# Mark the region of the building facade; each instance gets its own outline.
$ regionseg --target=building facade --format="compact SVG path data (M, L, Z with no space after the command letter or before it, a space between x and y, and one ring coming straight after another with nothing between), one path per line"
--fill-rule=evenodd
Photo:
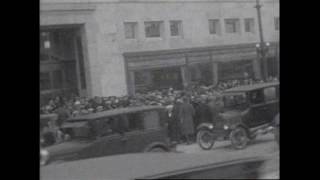
M258 60L256 49L256 45L259 41L259 33L256 8L254 0L130 0L40 0L40 90L42 96L57 93L72 93L89 96L103 96L132 94L139 91L171 87L180 88L194 83L215 84L220 81L248 76L255 78L261 78L261 64ZM279 0L261 0L262 8L261 7L263 34L266 42L270 44L267 56L269 75L276 77L279 73L278 56L279 46Z

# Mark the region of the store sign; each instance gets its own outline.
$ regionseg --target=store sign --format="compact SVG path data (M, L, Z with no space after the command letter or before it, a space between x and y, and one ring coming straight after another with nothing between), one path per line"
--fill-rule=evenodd
M128 68L131 69L139 69L156 68L165 67L180 66L185 64L185 58L176 58L174 59L170 59L160 60L162 59L156 60L150 60L135 62L129 62L128 64Z

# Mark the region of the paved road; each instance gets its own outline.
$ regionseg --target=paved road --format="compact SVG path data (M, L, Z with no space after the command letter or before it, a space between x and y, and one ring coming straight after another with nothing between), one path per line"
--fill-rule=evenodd
M214 158L217 157L225 159L227 161L242 158L262 156L273 156L275 160L268 164L268 168L276 174L272 174L272 177L275 178L279 177L279 148L276 142L272 133L267 134L259 136L253 141L248 145L248 147L242 150L236 150L231 147L230 141L224 141L216 142L211 150L202 150L199 145L195 143L190 145L178 145L177 151L189 154L210 154L210 157ZM269 174L267 177L271 177Z
M211 150L207 150L207 151L201 149L198 144L194 143L195 144L185 145L178 145L177 147L177 151L185 153L210 153L221 154L236 155L250 154L253 156L257 156L278 153L279 149L275 141L274 142L274 138L273 134L269 133L269 134L259 136L253 141L248 145L248 147L242 150L236 150L231 147L231 145L230 141L224 141L216 142Z

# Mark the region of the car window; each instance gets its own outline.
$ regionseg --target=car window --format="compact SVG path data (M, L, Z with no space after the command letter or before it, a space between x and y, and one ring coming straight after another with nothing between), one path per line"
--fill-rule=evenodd
M259 104L264 102L264 95L262 90L254 90L256 91L252 91L250 94L250 99L251 103L255 104Z
M157 111L149 111L141 113L143 114L143 118L145 129L150 129L159 128L159 123L160 119L159 114Z
M128 131L141 130L144 128L143 123L143 113L139 112L141 113L131 113L126 115L126 116L128 120Z
M243 93L239 93L237 94L228 94L223 97L223 99L224 103L223 101L225 107L233 107L238 105L242 105L247 103L246 96L247 95Z
M274 87L267 87L269 88L265 88L264 91L265 100L267 101L274 100L277 98L276 92L276 88Z

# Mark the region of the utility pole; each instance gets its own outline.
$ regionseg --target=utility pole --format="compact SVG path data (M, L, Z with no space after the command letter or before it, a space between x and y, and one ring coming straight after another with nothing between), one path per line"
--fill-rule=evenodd
M257 49L257 53L260 60L259 61L260 67L262 71L262 75L263 80L266 80L268 75L267 68L266 57L267 51L268 53L269 43L264 43L263 30L262 26L261 11L261 7L260 0L256 0L256 5L255 7L257 10L258 23L259 29L260 43L256 45ZM262 69L261 67L262 65Z

